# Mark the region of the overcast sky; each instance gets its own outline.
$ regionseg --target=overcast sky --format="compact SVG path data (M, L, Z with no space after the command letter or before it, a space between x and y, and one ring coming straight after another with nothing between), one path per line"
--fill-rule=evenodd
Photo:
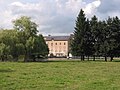
M31 17L33 21L37 23L39 25L38 29L41 34L45 35L49 34L54 35L64 35L72 33L74 31L75 21L78 14L81 8L85 11L86 16L89 18L93 16L94 15L98 15L96 16L100 19L105 19L109 16L114 17L112 16L116 16L120 17L120 0L0 0L0 28L7 28L9 29L13 27L11 21L12 21L21 16L27 16Z

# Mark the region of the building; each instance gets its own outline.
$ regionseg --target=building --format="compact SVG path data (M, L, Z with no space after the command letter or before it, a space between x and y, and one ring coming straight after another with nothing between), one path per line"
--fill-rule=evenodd
M48 44L49 52L49 56L63 57L67 57L68 56L69 48L69 42L70 36L52 36L48 35L50 36L45 36L44 38L46 42L47 46Z

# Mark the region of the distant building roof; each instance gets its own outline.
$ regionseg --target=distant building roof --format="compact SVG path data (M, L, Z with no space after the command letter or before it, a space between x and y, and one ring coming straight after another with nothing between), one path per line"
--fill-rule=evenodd
M51 35L47 36L44 37L46 41L52 41L50 40L61 41L68 41L70 37L71 36L49 36Z

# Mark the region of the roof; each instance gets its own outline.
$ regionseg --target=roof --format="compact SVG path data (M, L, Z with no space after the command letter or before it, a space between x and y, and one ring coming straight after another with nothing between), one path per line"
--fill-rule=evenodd
M52 41L50 40L61 41L68 41L70 37L71 36L46 36L44 37L46 41Z

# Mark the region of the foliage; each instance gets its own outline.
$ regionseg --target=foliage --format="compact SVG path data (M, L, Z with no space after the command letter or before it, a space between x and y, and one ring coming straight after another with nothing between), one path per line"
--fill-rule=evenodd
M38 30L37 29L37 24L31 21L29 17L24 16L20 18L15 20L14 22L13 20L14 25L14 29L17 30L20 38L20 42L24 45L25 51L24 56L25 54L25 59L23 60L28 61L30 59L31 55L36 53L40 55L43 54L41 55L46 55L48 54L48 50L46 49L47 47L46 43L43 42L45 42L43 38L37 35ZM45 47L44 51L42 50L44 46L44 49Z
M17 50L18 46L17 44L19 44L18 37L17 39L17 34L15 33L18 33L14 30L2 30L0 34L1 35L0 39L0 43L3 44L5 44L3 45L9 47L7 51L7 55L6 53L7 57L8 55L12 55L14 59L19 57L17 56L19 55L21 50L24 50L22 48L19 50ZM1 45L1 47L2 47L2 46Z
M26 56L25 57L24 60L27 61L29 60L32 54L43 55L43 56L47 56L48 52L48 48L45 42L43 37L41 36L43 35L37 35L38 30L37 29L37 24L36 24L29 19L31 18L24 16L20 17L20 18L15 20L14 22L13 20L14 28L13 30L0 30L0 52L1 60L6 59L6 60L8 59L4 57L6 56L6 57L10 55L12 56L14 61L17 61L19 56L22 55Z
M81 10L77 18L76 23L76 27L75 28L73 40L71 44L72 48L71 46L72 52L72 54L75 56L83 56L85 54L84 50L86 46L85 45L85 40L86 26L86 18L83 10L81 8Z
M3 43L0 43L0 58L3 62L4 61L8 59L7 57L9 53L10 50L9 49L11 48Z
M108 55L112 57L117 56L117 57L120 56L119 52L120 54L120 38L119 40L120 36L120 19L116 16L117 17L110 18L109 17L107 22L108 24L107 23L108 27L107 27L110 31L110 42L112 42L111 48L113 48L109 51Z
M98 27L98 19L95 15L91 18L90 22L90 26L92 34L92 39L94 51L93 55L98 55L99 54L99 50L100 40L99 36L100 34Z
M74 36L72 40L71 49L72 54L75 56L81 56L81 59L84 60L84 56L88 56L88 60L89 58L89 56L93 56L95 61L95 56L101 56L105 57L105 61L107 61L107 57L110 56L112 61L113 57L120 56L120 39L120 20L117 16L112 18L109 17L107 20L99 21L97 17L95 15L90 19L92 20L86 19L86 18L83 10L81 10L77 18L76 23L75 29L74 32Z
M93 55L94 51L94 47L93 49L94 45L92 33L90 26L90 21L88 19L86 22L86 30L84 39L85 41L85 46L83 47L85 47L84 51L86 56L88 56L88 60L89 60L89 56Z

